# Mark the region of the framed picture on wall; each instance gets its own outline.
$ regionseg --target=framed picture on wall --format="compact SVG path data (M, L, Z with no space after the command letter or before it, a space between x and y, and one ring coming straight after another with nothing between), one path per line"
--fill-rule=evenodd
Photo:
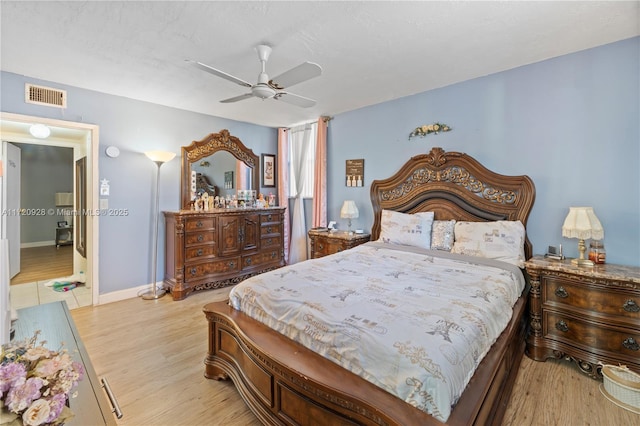
M262 187L276 187L276 155L272 154L262 154L261 158L262 168Z

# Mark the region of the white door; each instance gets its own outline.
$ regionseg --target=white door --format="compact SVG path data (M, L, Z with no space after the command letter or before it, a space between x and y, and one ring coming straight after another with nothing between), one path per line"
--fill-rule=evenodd
M7 142L3 142L3 157L4 174L2 182L4 199L2 201L3 210L2 221L2 234L9 242L9 275L12 279L20 270L20 188L21 150L14 144Z

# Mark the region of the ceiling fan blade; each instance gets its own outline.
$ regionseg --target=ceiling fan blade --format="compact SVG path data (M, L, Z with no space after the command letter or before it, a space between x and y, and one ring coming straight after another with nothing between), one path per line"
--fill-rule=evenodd
M279 89L279 90L290 87L294 85L318 76L322 74L322 68L317 64L310 62L305 62L289 70L270 80L269 83L274 89Z
M231 103L239 101L253 97L254 96L250 93L246 93L248 94L245 94L230 98L219 101L222 103Z
M227 80L245 87L253 87L250 83L219 70L202 63L195 61L186 59L186 61L190 62L195 66L205 71Z
M283 101L284 102L301 107L306 108L313 107L316 103L316 101L308 98L290 93L284 92L278 92L274 97L274 99Z

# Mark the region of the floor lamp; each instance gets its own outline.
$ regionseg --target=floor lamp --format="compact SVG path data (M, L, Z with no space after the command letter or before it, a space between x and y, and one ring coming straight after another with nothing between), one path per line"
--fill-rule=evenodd
M157 170L155 196L155 207L152 213L154 221L153 230L153 253L152 276L152 289L141 294L142 299L147 300L153 300L158 299L166 293L164 289L158 291L156 283L156 278L158 243L158 227L159 205L159 191L160 169L163 164L173 159L177 155L173 152L155 151L149 151L144 154L157 165Z

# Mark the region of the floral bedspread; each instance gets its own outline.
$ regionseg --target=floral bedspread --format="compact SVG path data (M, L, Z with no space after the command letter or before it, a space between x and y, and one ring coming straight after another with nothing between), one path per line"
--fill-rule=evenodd
M442 421L446 421L478 365L510 320L513 306L524 289L525 281L520 269L506 263L442 252L371 242L337 254L303 262L253 277L236 286L230 293L230 305L265 324Z

